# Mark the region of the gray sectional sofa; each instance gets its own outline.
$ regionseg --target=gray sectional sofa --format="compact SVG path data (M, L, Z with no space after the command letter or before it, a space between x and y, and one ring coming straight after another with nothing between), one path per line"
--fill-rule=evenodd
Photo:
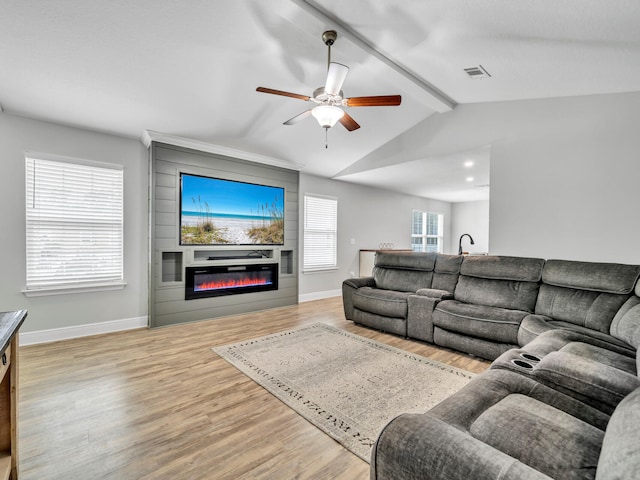
M390 479L640 479L640 359L636 353L640 343L640 266L499 256L467 257L426 254L386 254L378 254L372 277L346 280L343 284L343 297L346 317L360 324L494 360L490 368L458 392L424 414L405 414L394 419L381 431L371 456L371 479Z
M582 333L611 348L629 351L629 345L611 335L610 329L615 315L632 295L640 273L640 266L503 256L457 256L426 253L377 253L372 277L354 278L343 281L342 288L345 316L356 323L392 333L443 346L491 360L511 349L525 345L545 331L561 329Z

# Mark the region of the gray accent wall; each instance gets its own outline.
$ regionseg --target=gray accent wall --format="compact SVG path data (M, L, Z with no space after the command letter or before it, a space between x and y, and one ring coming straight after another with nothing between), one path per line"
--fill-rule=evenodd
M151 327L157 327L180 323L196 321L296 304L298 300L297 254L298 250L298 191L299 175L297 171L154 142L151 146L151 213L151 247L149 309ZM179 245L180 173L184 173L285 188L285 237L283 246L201 246ZM189 300L185 300L185 268L191 266L222 265L234 265L247 260L207 260L209 255L242 255L256 250L263 251L272 256L268 261L279 262L279 286L277 290Z

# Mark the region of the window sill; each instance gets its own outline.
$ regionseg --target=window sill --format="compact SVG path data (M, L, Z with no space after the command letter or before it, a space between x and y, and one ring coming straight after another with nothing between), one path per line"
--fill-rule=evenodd
M34 297L82 293L96 292L100 291L121 290L127 285L126 282L120 282L116 283L111 282L107 283L96 283L88 285L59 286L55 286L33 289L23 289L22 292L26 297Z
M318 274L332 272L339 270L337 267L329 267L327 268L317 269L307 270L303 270L302 274Z

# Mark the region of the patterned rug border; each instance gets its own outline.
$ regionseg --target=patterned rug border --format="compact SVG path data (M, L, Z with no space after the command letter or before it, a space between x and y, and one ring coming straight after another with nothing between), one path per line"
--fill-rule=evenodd
M299 327L231 344L213 347L213 351L230 364L246 375L320 430L327 434L365 461L369 462L368 455L356 448L351 447L339 438L343 436L350 437L352 441L369 451L376 439L360 431L356 422L352 421L345 416L313 401L305 398L305 394L300 392L286 381L268 372L243 355L240 348L292 336L305 331L319 329L343 336L369 346L398 356L419 364L427 365L469 380L473 379L476 374L367 338L324 323L316 323L311 325Z

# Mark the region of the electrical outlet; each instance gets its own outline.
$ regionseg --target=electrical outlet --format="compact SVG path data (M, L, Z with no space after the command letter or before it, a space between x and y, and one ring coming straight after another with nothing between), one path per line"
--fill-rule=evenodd
M350 244L353 245L355 245L355 239L353 238L350 239Z

